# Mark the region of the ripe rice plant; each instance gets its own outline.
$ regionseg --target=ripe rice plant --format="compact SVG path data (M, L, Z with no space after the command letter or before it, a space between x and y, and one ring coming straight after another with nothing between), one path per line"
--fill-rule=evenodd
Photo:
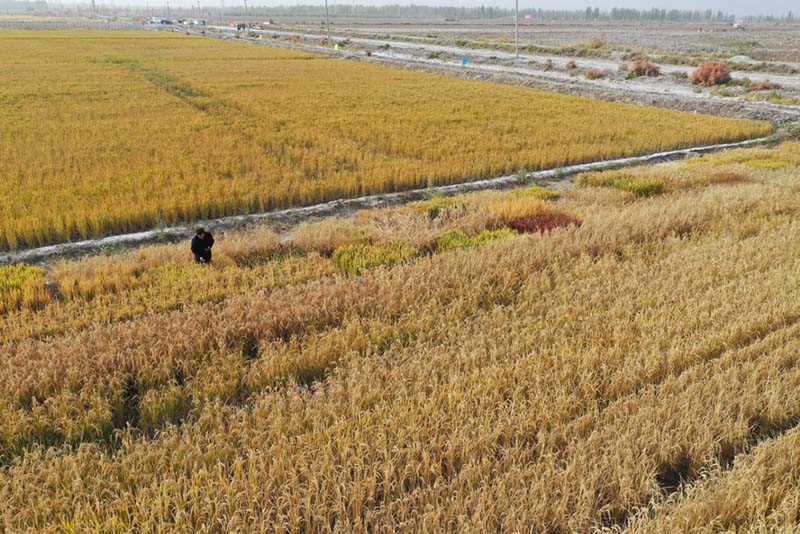
M456 199L448 197L439 197L429 200L412 204L412 208L427 215L429 219L435 219L441 215L444 212L451 210L457 210L464 209L465 207L464 203Z
M512 199L501 198L495 201L488 202L486 205L486 210L497 218L503 225L507 225L521 217L547 214L556 212L552 205L536 195L522 195Z
M45 285L45 271L41 268L20 264L18 265L0 267L0 315L21 308L34 309L43 305L48 302L50 297Z
M524 169L535 170L677 148L759 137L771 131L771 125L590 100L489 83L471 81L314 56L280 49L158 32L54 32L4 31L0 36L0 101L7 119L0 123L0 207L3 216L0 250L11 250L210 218L312 204L333 199L493 177Z
M578 226L582 223L577 219L566 214L560 213L529 216L525 216L509 223L509 227L517 232L522 234L529 233L544 233L559 228L573 226Z
M796 424L799 419L798 302L785 296L800 285L795 244L800 237L798 176L791 168L768 171L742 167L746 180L675 189L635 202L595 202L585 189L566 192L554 207L579 217L584 224L548 233L534 233L364 272L357 277L331 276L110 324L101 321L88 330L0 346L0 455L0 526L10 532L75 530L134 531L147 525L158 531L348 531L593 532L624 525L634 533L744 528L793 531L796 521ZM425 229L440 222L406 208L367 213L352 222L380 236L382 222L405 216ZM479 193L458 199L470 207L517 198L511 193ZM670 163L651 170L656 173L704 172L702 166ZM155 248L142 278L176 250ZM74 301L96 306L103 294ZM231 269L250 270L229 260Z
M800 143L777 147L735 151L682 162L581 176L584 187L563 190L559 198L537 188L480 192L311 222L276 233L267 229L216 233L214 264L194 265L186 242L35 266L0 268L0 295L29 285L49 289L42 304L9 308L0 318L0 532L617 532L796 531L800 486L800 300L791 297L800 290ZM253 92L255 106L273 67L290 81L298 62L327 62L246 48L232 60L228 43L146 35L136 44L124 33L108 45L106 68L131 69L178 103L199 111L236 102L245 116L250 108L232 94ZM309 144L278 106L270 126L298 143L262 145L301 167L310 152L336 146ZM239 75L213 85L200 65L197 86L185 66L198 51ZM74 51L51 74L84 66L78 53L96 53L98 43L67 35L62 45ZM343 105L340 80L319 67L327 91L306 93ZM374 139L387 166L408 146L390 136ZM322 115L325 128L347 133L349 117ZM260 135L261 122L243 124L238 132L219 129L214 135ZM420 144L402 165L434 161ZM660 184L660 195L634 196L648 182ZM292 100L288 90L276 82L270 97ZM33 53L43 54L39 41L50 37L27 37ZM354 159L331 162L350 173Z

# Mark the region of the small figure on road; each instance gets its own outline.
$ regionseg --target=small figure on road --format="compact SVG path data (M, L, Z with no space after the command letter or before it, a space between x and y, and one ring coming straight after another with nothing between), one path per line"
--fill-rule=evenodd
M212 254L211 250L214 243L214 239L212 235L203 228L198 228L191 242L191 250L194 256L196 263L209 264L212 260Z

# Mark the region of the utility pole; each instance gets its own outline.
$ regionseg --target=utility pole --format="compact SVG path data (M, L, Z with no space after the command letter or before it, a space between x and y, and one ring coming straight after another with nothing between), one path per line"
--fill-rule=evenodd
M329 15L328 6L328 2L329 1L325 0L325 14L326 28L328 44L330 45L331 41L330 32Z
M92 10L95 15L97 12L96 3L95 5L95 0L92 0Z
M247 1L248 0L244 0L244 5L245 17L247 14L248 8Z
M515 57L519 59L519 27L518 23L519 15L519 0L515 0Z

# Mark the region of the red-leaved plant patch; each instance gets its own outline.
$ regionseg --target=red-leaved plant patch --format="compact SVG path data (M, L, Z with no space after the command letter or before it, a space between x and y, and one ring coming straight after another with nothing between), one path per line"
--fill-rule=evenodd
M534 232L544 233L558 228L570 226L581 226L581 221L568 215L561 213L552 213L521 217L508 224L509 227L515 230L519 233L536 233Z

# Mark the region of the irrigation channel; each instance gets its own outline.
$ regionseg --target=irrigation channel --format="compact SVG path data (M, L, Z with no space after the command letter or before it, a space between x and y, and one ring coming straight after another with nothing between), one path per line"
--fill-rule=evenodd
M720 144L654 153L646 155L568 166L560 168L505 176L456 184L372 195L348 199L339 199L319 204L262 213L239 215L199 221L188 224L67 243L58 244L8 253L0 255L0 265L20 263L39 263L58 258L77 257L120 247L130 247L163 242L176 242L190 238L195 227L203 227L213 232L229 231L260 223L292 225L314 218L338 215L343 216L367 209L400 205L437 196L451 196L466 192L495 189L506 189L535 184L553 188L564 188L570 185L570 178L576 174L616 169L634 165L659 163L684 159L729 149L772 143L775 137L765 137L732 143Z

